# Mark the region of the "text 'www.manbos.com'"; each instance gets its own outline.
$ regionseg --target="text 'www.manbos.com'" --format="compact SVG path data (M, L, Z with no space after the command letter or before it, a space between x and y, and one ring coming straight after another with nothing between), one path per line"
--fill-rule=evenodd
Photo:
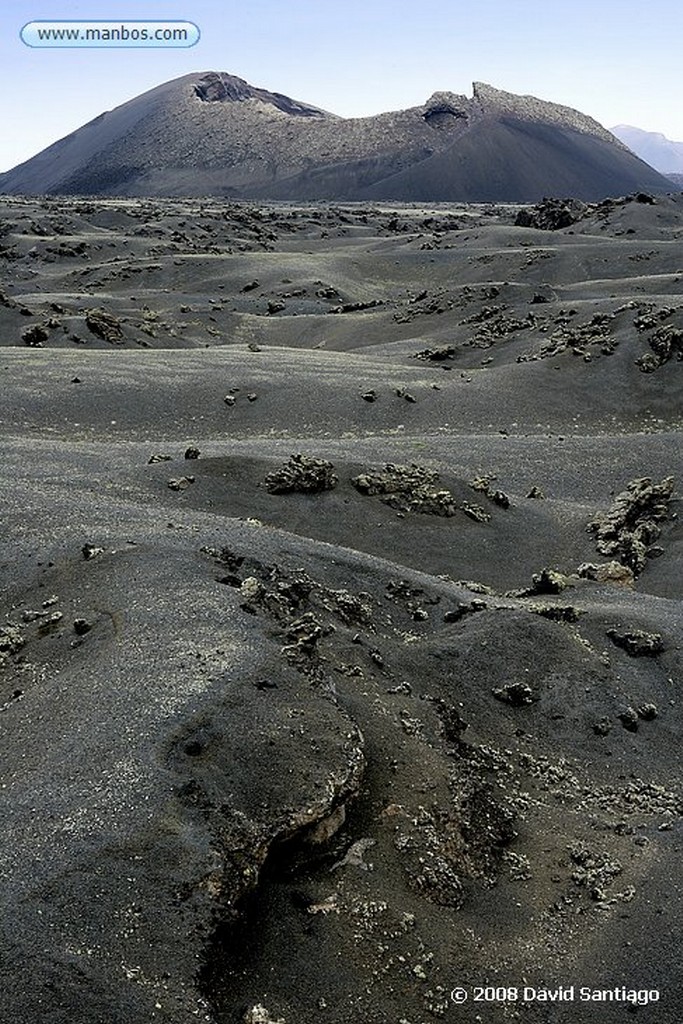
M33 21L21 28L20 37L27 46L52 48L67 47L141 47L171 47L189 47L195 45L200 37L200 30L194 23L186 21L131 21L121 22L99 21Z

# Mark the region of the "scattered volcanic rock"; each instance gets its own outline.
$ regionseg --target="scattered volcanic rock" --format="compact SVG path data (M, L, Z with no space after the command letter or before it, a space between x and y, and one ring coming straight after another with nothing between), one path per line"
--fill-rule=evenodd
M2 566L0 596L0 787L2 794L0 1024L274 1024L472 1022L472 1005L452 1002L453 985L566 986L571 981L603 991L624 980L663 993L655 1009L637 1006L645 1021L679 1024L680 949L671 940L680 920L680 731L681 543L679 498L667 478L680 461L680 362L675 353L652 374L636 363L665 324L680 330L682 196L608 202L554 233L514 226L517 206L240 202L222 199L0 197ZM227 118L299 132L326 125L330 115L288 111L237 83L212 79L186 98L222 175L221 126ZM458 142L480 117L468 98L439 94L414 115L425 137ZM548 1020L545 1004L487 1003L485 1024ZM94 333L83 322L93 308L105 310L122 328L119 344ZM624 1024L624 1001L596 1005L593 1024ZM576 1004L557 1001L552 1024L576 1024ZM49 333L41 349L23 344L29 322ZM648 560L636 578L630 565L634 535ZM402 116L383 125L388 148L402 132ZM562 329L554 354L533 358ZM124 114L137 138L135 103ZM108 134L114 111L92 128Z
M537 204L532 208L519 210L515 220L515 225L553 231L569 227L577 222L587 210L586 204L574 199L566 199L562 200L549 198Z

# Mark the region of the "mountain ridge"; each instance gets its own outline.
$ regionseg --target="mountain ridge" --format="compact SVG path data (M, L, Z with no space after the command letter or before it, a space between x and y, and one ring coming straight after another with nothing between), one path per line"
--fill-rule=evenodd
M620 124L611 129L612 133L641 158L663 174L683 174L683 142L670 139L661 132L650 132L632 125Z

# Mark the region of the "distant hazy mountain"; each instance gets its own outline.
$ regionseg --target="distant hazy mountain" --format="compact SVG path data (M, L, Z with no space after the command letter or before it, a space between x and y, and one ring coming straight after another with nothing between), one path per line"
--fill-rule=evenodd
M659 171L665 174L683 174L683 142L671 140L661 133L649 132L630 125L618 125L611 129L612 133L624 143L642 159Z
M209 72L187 75L164 84L100 116L26 162L0 176L0 192L162 196L211 195L239 198L428 201L534 201L547 194L593 199L640 190L665 192L672 184L638 158L595 120L570 108L498 90L475 82L472 97L438 91L421 107L364 118L343 119L321 109L251 85L227 73Z

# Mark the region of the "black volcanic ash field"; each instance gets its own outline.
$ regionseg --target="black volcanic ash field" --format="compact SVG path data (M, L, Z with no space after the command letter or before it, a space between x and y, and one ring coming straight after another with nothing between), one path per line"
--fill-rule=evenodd
M680 969L675 932L680 917L681 415L683 336L683 194L544 206L525 214L510 206L237 205L213 200L3 200L0 206L2 429L0 700L2 799L1 1024L184 1024L471 1023L478 1010L448 1000L454 986L578 985L661 989L661 1002L636 1011L647 1024L677 1024ZM617 1024L626 1004L555 1005L553 1023ZM485 1023L550 1020L544 1004L485 1005Z

